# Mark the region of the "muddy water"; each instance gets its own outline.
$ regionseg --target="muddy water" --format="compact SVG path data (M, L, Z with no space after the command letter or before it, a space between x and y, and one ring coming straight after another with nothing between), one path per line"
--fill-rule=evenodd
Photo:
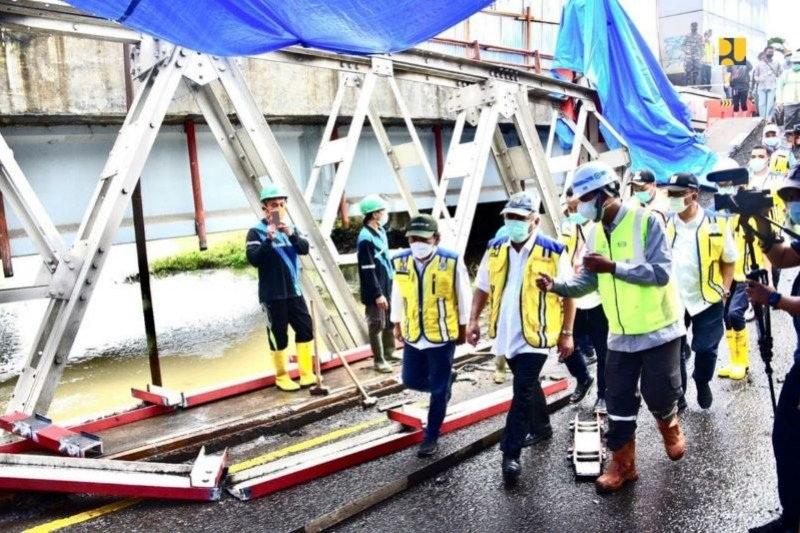
M203 271L152 279L153 302L164 386L177 390L186 391L262 373L271 368L263 317L257 301L257 281L253 272ZM130 394L130 387L144 387L150 380L138 284L125 282L125 278L136 270L135 248L131 245L116 246L110 253L69 358L69 363L48 414L59 421L84 419L92 415L117 411L136 404ZM15 380L28 354L45 306L44 300L0 305L0 405L4 405L12 393ZM151 258L167 255L196 244L191 239L149 242L148 249ZM23 279L26 272L34 272L37 266L37 258L15 259L15 270Z

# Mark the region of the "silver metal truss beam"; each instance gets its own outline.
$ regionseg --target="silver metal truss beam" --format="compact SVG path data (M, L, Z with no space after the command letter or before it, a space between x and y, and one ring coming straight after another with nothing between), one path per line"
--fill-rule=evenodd
M335 98L323 134L305 191L305 198L310 204L323 169L335 166L335 173L325 201L320 228L333 250L333 244L328 237L333 229L337 216L339 200L344 193L364 124L368 120L408 211L413 216L419 212L405 173L406 168L421 166L433 191L439 187L402 95L393 77L391 60L377 56L372 58L372 68L363 78L353 73L342 74ZM372 97L377 86L382 80L388 85L395 102L400 110L410 141L399 145L393 145L378 113L373 106ZM352 90L357 95L354 113L345 137L331 139L346 93Z
M140 176L165 114L183 75L180 66L181 50L176 48L162 64L148 72L144 77L129 112L106 162L88 209L80 226L73 246L61 257L53 276L48 306L32 347L8 404L7 412L46 413L57 386L98 276L120 224L132 192Z
M339 344L331 349L344 349L367 343L366 330L351 292L314 221L273 134L256 105L235 62L227 59L215 59L180 48L160 45L142 47L148 52L138 54L138 61L153 66L139 73L141 84L108 158L73 245L69 249L50 252L61 240L49 221L9 150L1 151L3 192L9 191L13 206L20 211L30 235L41 240L43 255L51 253L54 263L53 278L48 288L50 298L44 317L7 408L9 412L46 413L65 366L89 299L120 224L131 193L140 176L168 108L183 79L195 95L236 174L254 211L260 214L258 177L265 174L288 191L290 196L289 213L298 230L309 236L312 249L307 266L316 273L338 313L337 320L326 314L324 324ZM214 88L226 96L235 111L241 127L234 129ZM326 297L319 294L311 280L304 276L305 291L325 310Z

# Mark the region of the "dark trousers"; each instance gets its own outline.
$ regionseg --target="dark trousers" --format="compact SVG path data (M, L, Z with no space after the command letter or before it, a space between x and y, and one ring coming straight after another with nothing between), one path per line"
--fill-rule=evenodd
M608 330L608 322L601 304L591 309L580 309L576 310L576 316L574 324L574 334L577 336L587 335L594 347L597 358L597 396L600 400L605 398L606 385L605 366L606 365ZM577 378L577 376L570 368L570 372ZM567 362L569 366L569 358Z
M539 379L539 375L546 360L547 355L538 353L521 353L507 360L513 375L513 396L511 406L507 414L505 429L500 448L504 456L519 459L524 439L528 433L538 433L544 431L550 424L546 401Z
M797 529L800 524L800 470L800 454L798 448L800 441L800 365L796 361L787 375L780 394L774 422L772 439L777 471L779 497L783 510L783 518L785 525L793 531Z
M441 425L445 417L450 394L452 366L455 352L455 343L450 342L440 347L419 350L406 343L404 347L402 371L402 379L404 384L411 389L430 393L430 398L427 424L425 428L425 440L434 440L438 438Z
M268 324L269 343L272 350L285 350L288 344L288 327L290 324L294 332L296 342L308 342L313 340L313 333L312 320L304 299L300 297L288 298L290 299L274 300L262 305L267 314Z
M677 401L681 393L680 364L680 350L682 339L679 338L647 350L635 352L621 352L609 349L607 353L606 370L606 378L607 384L606 395L609 423L609 430L606 435L608 449L617 450L634 438L637 425L636 420L642 396L648 408L657 419L668 419L677 411Z
M368 328L369 341L372 352L376 362L384 360L392 355L394 351L395 341L393 333L393 324L389 321L390 309L383 310L375 304L369 304L365 306L366 321Z
M745 282L738 282L734 281L731 290L731 297L726 301L724 313L725 317L725 329L731 329L738 331L745 329L746 325L745 313L748 307L748 301L745 290L747 286Z
M734 112L743 111L748 111L748 106L747 102L748 98L748 89L744 89L732 88L732 103Z
M692 339L690 347L685 336L682 341L681 372L681 381L684 394L686 390L687 378L686 362L694 351L695 357L694 370L692 376L696 383L709 383L714 375L719 344L724 334L724 306L722 302L718 302L693 317L686 313L685 320L687 327L691 327L692 333Z

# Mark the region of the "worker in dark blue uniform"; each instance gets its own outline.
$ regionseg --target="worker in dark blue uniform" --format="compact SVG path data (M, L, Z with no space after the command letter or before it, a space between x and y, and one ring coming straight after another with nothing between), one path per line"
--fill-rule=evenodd
M269 340L276 376L276 386L285 391L294 391L314 384L316 380L313 368L313 325L301 288L299 256L309 254L309 243L287 223L286 210L287 194L277 186L271 185L263 189L260 197L265 218L248 231L246 239L246 255L249 263L258 269L259 300L267 316ZM288 325L294 330L299 374L299 384L292 380L287 371Z
M373 354L374 367L378 372L389 373L393 371L390 362L397 359L393 357L395 345L393 325L389 319L392 282L394 272L389 253L388 239L384 227L388 222L387 204L378 195L368 195L360 201L359 208L364 217L363 226L357 238L357 252L361 300L365 307L370 346Z
M782 506L782 515L773 521L749 531L756 533L787 532L796 533L800 527L800 455L800 366L798 362L799 344L794 353L794 364L785 378L779 397L774 420L772 439L777 472L779 498ZM800 335L800 276L796 276L792 286L791 296L785 296L765 285L749 282L747 291L750 301L788 312L792 316L796 334ZM765 222L758 220L758 231L769 238L759 243L774 268L788 268L800 265L800 241L785 242L775 235L773 228ZM786 204L788 217L800 219L800 169L796 169L790 178L778 188L777 193Z

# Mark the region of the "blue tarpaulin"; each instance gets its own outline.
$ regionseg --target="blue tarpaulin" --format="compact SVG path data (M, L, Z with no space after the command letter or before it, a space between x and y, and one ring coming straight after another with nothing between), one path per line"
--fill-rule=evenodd
M386 53L404 50L431 38L489 4L491 0L67 0L72 6L101 17L117 21L142 32L194 50L225 56L252 55L271 51L297 44L337 52L359 54Z
M713 167L716 157L692 130L689 110L682 102L636 27L616 0L570 0L564 7L555 55L554 68L565 68L583 73L597 91L604 115L629 145L633 170L650 169L661 182L676 172L693 172L701 178ZM610 145L617 145L607 134L605 138Z

